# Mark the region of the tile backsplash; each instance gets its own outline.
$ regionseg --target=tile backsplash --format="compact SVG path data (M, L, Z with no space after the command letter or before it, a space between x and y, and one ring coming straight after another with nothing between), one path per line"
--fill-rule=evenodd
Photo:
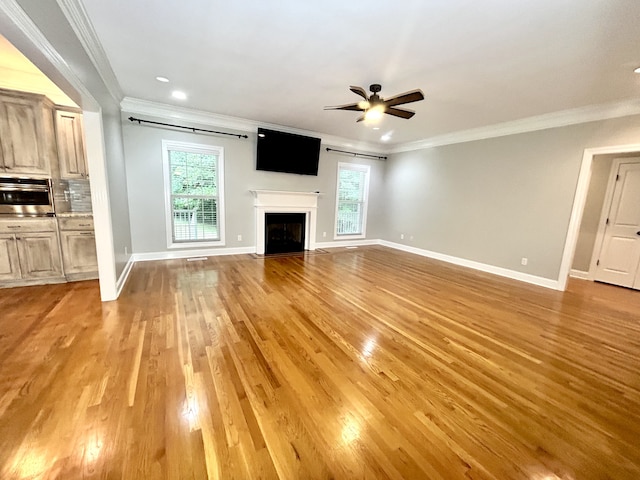
M53 189L56 212L61 213L65 213L72 212L77 213L92 213L91 198L91 193L89 180L83 179L70 179L68 180L55 180Z

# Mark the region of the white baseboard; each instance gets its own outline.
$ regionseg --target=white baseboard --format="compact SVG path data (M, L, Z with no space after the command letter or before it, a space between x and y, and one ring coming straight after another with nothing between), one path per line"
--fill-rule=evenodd
M520 272L495 266L401 244L384 240L374 239L363 239L359 240L316 242L316 248L324 248L358 246L379 245L426 257L464 267L508 278L551 289L560 290L560 285L559 281ZM148 261L229 255L251 254L256 252L256 246L250 247L224 248L138 253L131 256L118 282L118 295L124 285L134 263ZM570 275L578 278L587 278L587 272L572 270Z
M570 271L570 277L588 280L589 278L589 272L580 270L572 269Z
M329 241L330 242L316 242L316 248L326 248L345 247L356 246L379 245L381 240L373 239L359 239L357 240Z
M250 247L223 248L211 249L199 249L191 250L169 251L155 252L139 253L132 255L135 262L161 260L178 259L196 257L204 257L230 255L250 254L256 252L256 246Z
M444 254L392 242L381 240L377 243L381 245L426 257L469 268L524 282L556 290L560 290L560 286L558 280L549 279L486 264Z
M119 277L116 283L116 299L119 297L121 292L124 287L135 262L133 253L132 255L130 255L126 265Z

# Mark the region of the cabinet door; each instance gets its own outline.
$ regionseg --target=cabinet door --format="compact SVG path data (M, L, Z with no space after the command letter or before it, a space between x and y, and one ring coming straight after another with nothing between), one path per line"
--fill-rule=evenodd
M95 238L94 232L90 231L63 231L60 233L62 245L64 268L66 274L98 272Z
M45 145L45 135L43 123L43 108L40 102L22 98L0 97L0 135L2 139L3 160L6 173L25 174L49 174L48 156Z
M0 281L19 280L21 277L16 237L14 235L6 234L0 234Z
M18 238L18 249L23 279L55 277L62 277L62 269L58 239L56 232L43 232L39 233L20 234Z
M61 178L83 178L87 176L87 172L82 125L82 115L78 113L62 111L56 111L56 134L60 167Z

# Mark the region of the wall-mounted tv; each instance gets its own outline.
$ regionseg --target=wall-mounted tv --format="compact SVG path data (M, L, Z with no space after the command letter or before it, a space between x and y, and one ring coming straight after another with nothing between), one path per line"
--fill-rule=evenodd
M321 140L317 138L271 130L258 127L256 170L292 173L306 175L317 175Z

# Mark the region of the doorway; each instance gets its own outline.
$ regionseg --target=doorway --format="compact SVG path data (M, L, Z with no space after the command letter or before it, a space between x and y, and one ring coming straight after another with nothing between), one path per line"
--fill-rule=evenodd
M585 237L584 230L584 214L594 207L588 208L590 187L592 186L592 172L596 159L601 157L618 158L640 157L640 144L621 145L585 149L581 165L571 214L558 279L558 290L565 291L569 276L586 279L593 280L594 269L590 268L589 260L593 255L596 233L597 226L591 234L592 238L587 238L587 247L586 260L582 262L582 268L576 265L581 248L581 240ZM597 215L603 208L600 202Z
M630 288L640 289L640 158L620 158L613 161L605 199L600 219L600 225L594 248L590 271L594 280Z

